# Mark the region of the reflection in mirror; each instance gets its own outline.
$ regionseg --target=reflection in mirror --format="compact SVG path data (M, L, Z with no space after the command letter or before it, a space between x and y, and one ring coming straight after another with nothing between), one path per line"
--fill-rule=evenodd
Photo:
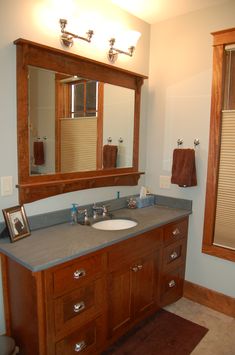
M55 172L55 86L55 77L54 73L50 71L32 67L29 67L28 80L28 118L30 154L30 174L46 174Z
M113 161L106 168L113 168L132 167L133 163L134 121L134 90L118 86L86 79L78 76L71 76L36 67L28 66L28 122L29 129L30 175L41 175L48 174L99 170L103 168L103 157L107 159L107 154L113 154L113 147L117 151Z
M134 91L129 89L105 83L104 87L103 130L103 145L107 144L110 137L110 143L117 146L117 158L116 167L132 167L133 151L133 139L134 117Z

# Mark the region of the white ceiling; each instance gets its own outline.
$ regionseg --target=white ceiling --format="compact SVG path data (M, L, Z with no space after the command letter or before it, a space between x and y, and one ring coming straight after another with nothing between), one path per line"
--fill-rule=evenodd
M229 0L109 0L128 12L147 22L151 24L191 12L223 3Z

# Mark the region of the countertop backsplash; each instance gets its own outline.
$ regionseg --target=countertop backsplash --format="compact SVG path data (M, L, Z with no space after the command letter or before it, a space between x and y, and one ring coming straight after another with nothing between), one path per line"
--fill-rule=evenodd
M32 216L28 216L29 225L31 231L49 227L55 225L62 224L70 221L70 207L67 208L69 209L65 209ZM178 208L187 210L192 212L192 202L191 200L175 198L167 196L159 195L154 195L154 204L157 205L173 208ZM108 206L108 210L111 212L127 207L127 203L128 199L133 198L139 197L139 195L131 195L115 199L97 202L97 206L101 206L103 205ZM0 222L0 238L8 237L4 222ZM74 201L78 204L78 208L87 209L89 216L92 216L92 208L93 204L83 205L79 206L79 201Z

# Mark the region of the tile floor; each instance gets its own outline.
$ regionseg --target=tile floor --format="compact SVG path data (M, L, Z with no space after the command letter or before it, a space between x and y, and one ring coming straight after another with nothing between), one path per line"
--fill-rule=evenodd
M209 329L207 333L191 354L192 355L235 355L235 318L233 318L191 301L185 298L181 298L180 300L169 306L165 307L165 309L193 322L201 325Z

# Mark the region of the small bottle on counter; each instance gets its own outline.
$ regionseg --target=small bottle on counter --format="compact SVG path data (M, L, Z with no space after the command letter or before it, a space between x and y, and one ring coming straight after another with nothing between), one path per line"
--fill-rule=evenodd
M78 221L77 208L78 205L73 203L71 208L70 217L70 224L77 224Z

